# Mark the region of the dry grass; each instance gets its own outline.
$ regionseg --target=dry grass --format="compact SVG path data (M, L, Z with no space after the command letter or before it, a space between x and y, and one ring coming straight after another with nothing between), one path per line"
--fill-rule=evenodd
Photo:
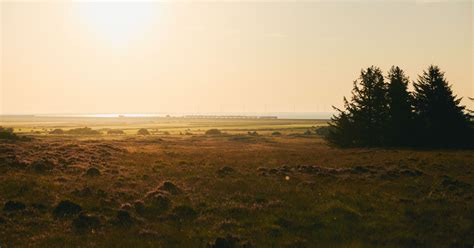
M229 242L228 234L239 240L234 243L264 247L312 247L316 246L349 247L465 247L474 244L474 154L470 151L419 151L399 149L338 149L329 147L317 136L287 135L291 133L302 134L306 129L280 129L282 136L274 136L252 126L260 135L225 133L218 136L192 135L152 135L145 137L128 135L111 138L105 135L94 137L41 135L30 141L0 142L0 202L15 201L26 205L26 209L12 210L0 210L0 245L8 247L32 246L189 247L203 247L220 237ZM58 218L53 215L56 205L62 200L69 200L82 207L82 215L74 214L65 218ZM92 175L85 173L93 166L101 173Z

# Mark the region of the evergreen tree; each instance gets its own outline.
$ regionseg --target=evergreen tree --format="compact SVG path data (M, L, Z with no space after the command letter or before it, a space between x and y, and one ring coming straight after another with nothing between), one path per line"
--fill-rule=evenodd
M408 89L409 78L405 75L404 71L397 66L392 66L387 76L388 82L387 90L388 112L388 120L385 132L387 137L387 142L389 145L396 146L408 145L412 136L410 132L413 127L412 117L411 96Z
M474 138L470 126L469 116L465 111L465 107L460 105L461 99L454 95L450 86L444 76L444 73L436 66L431 65L420 77L414 85L415 90L413 103L415 112L415 120L417 124L417 144L423 146L448 147L471 146Z
M349 110L352 114L356 132L357 132L356 143L363 146L378 146L383 145L385 141L384 132L385 125L387 121L387 115L386 88L382 71L377 67L373 66L361 71L360 79L354 83L353 95Z
M331 143L342 146L379 146L385 144L384 130L387 120L386 85L381 71L378 67L372 66L362 71L359 80L354 81L354 85L352 93L352 100L349 102L344 98L346 111L338 110L339 114L333 117L332 130L328 138Z
M469 109L467 110L470 114L471 121L474 117L474 110ZM474 101L474 98L470 97L468 97L469 100Z
M330 127L328 135L325 137L329 142L338 146L345 147L349 147L354 146L356 132L355 127L352 116L350 111L344 111L337 108L333 106L334 109L339 112L339 115L336 115L331 118L332 122L333 123L329 123ZM344 97L345 108L349 110L350 106L346 98Z

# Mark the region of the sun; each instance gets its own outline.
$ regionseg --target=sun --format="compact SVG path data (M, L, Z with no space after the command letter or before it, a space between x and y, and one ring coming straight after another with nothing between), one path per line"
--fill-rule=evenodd
M145 33L152 23L152 19L156 16L157 12L153 5L144 3L120 2L115 3L109 2L90 2L88 3L81 3L79 7L80 18L85 25L93 34L97 38L108 42L113 45L119 45L127 43Z

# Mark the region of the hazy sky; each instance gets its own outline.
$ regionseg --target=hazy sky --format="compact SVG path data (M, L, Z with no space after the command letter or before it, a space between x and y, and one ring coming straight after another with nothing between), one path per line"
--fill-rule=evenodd
M468 0L463 2L435 1L366 1L266 2L238 1L229 3L203 2L184 3L168 2L128 3L101 2L77 3L6 1L1 2L0 65L0 114L59 113L144 113L171 112L263 112L313 112L330 110L331 105L341 106L343 96L348 96L361 68L376 64L386 71L394 64L404 68L412 80L430 64L437 64L444 70L458 96L474 96L474 80L473 3ZM472 108L472 103L463 101Z

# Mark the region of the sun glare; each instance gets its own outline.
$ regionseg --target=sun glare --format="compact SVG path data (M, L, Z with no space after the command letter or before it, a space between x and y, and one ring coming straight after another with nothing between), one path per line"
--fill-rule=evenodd
M84 3L80 5L80 15L83 22L91 32L92 31L97 38L104 40L114 45L119 45L127 43L143 34L150 26L157 11L152 5L139 3L105 3Z

